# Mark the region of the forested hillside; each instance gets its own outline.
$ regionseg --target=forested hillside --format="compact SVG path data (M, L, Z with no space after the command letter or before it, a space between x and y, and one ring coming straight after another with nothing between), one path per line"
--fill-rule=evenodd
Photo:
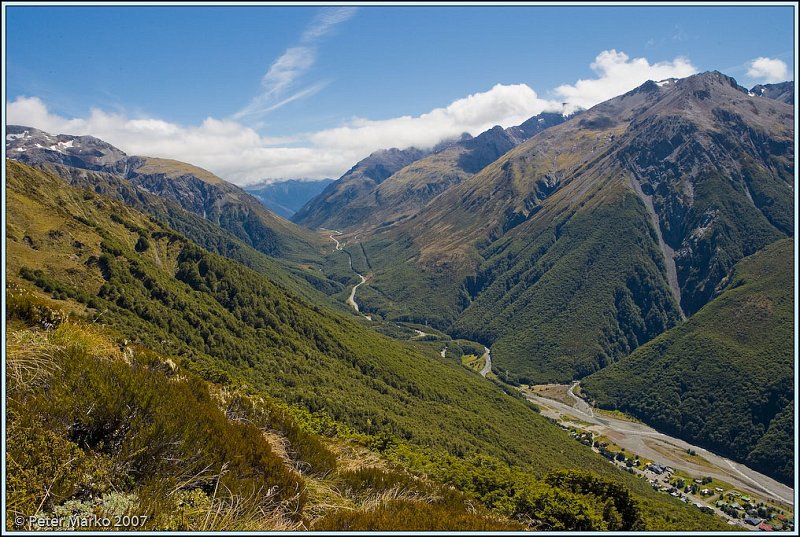
M794 479L794 426L793 317L794 311L793 240L785 239L771 245L738 263L722 294L707 305L685 323L665 333L627 357L584 380L584 391L602 407L623 410L670 434L678 436L740 461L789 485Z
M550 520L553 527L592 528L626 527L707 528L717 521L652 492L647 485L618 471L537 414L530 406L430 350L393 341L322 305L309 303L248 268L203 249L145 215L90 190L70 187L63 180L11 161L7 165L10 220L7 232L9 281L21 294L50 295L56 306L72 313L78 323L92 323L109 332L100 343L64 356L60 347L49 347L50 338L82 338L82 328L72 328L27 298L15 309L22 356L48 358L60 383L55 406L36 403L43 396L34 383L20 385L18 418L53 425L48 433L60 447L43 462L27 462L22 467L44 472L74 455L90 464L111 465L117 470L98 481L102 491L120 487L119 478L128 483L122 492L171 503L198 488L169 469L139 465L137 458L155 449L160 456L172 458L149 438L159 431L191 436L208 454L196 461L219 474L234 454L210 447L191 424L170 422L161 407L197 408L194 415L210 417L220 435L242 437L241 447L254 455L235 471L252 476L252 468L264 468L252 482L231 473L229 490L247 498L260 486L278 486L278 496L294 513L304 500L297 477L282 471L251 428L228 424L210 405L205 389L270 398L292 406L295 415L308 416L310 430L334 436L352 434L404 466L453 485L501 515L522 520ZM93 485L72 484L44 502L53 510L71 500L83 500ZM59 429L82 404L99 410L84 427ZM387 528L410 506L388 502L373 515ZM206 502L220 481L200 477L196 501ZM150 495L148 483L162 472L175 478L171 490L159 489ZM324 450L312 448L310 472L332 467ZM493 485L475 485L482 479L469 468L485 458ZM93 371L92 390L78 389L73 377L85 369ZM596 511L598 503L573 496L587 493L610 500L615 510ZM353 527L352 516L328 519L325 528ZM478 528L510 526L478 518L468 519ZM168 372L161 363L185 372L171 381L159 380ZM592 474L576 476L554 473L565 468L582 468ZM20 502L42 501L34 492L20 489ZM120 346L134 349L132 358L112 359ZM29 340L42 341L53 353L43 355ZM428 507L430 520L448 511L435 505ZM131 408L142 421L118 413ZM197 527L189 519L175 523L179 527ZM139 348L159 349L160 359ZM191 378L213 383L208 389ZM120 391L108 388L115 385L131 386ZM72 355L75 367L62 362ZM172 510L161 502L161 514Z

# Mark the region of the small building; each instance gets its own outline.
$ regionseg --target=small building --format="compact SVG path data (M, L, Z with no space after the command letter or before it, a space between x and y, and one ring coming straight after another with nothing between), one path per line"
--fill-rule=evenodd
M748 516L744 518L745 523L746 523L753 526L759 526L763 521L762 519L751 516Z
M715 491L720 493L724 491L724 489L720 487L715 487Z
M762 523L758 525L759 530L764 531L773 531L773 527L765 522L762 522Z
M700 491L702 495L707 495L711 494L711 493L708 488L705 488Z
M655 463L651 463L647 468L651 471L659 475L663 474L665 470L661 465Z

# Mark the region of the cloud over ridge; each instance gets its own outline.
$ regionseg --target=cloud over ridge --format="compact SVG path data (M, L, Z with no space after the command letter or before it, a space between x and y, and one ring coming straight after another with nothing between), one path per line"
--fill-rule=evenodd
M747 76L761 81L767 83L774 83L788 80L788 67L786 63L781 60L764 57L760 57L751 61L747 72Z
M696 68L685 58L651 64L644 58L631 59L623 52L608 50L598 54L591 66L598 78L578 80L575 84L558 86L552 93L558 98L544 99L526 84L496 85L486 91L474 93L419 115L380 119L354 118L337 127L280 138L264 136L235 117L226 119L207 118L198 125L181 125L156 118L131 118L123 114L94 109L85 118L66 118L50 112L46 103L37 97L19 97L7 105L7 123L31 126L56 134L90 134L111 143L127 153L182 160L208 169L223 178L240 185L270 179L338 177L354 164L376 150L391 147L430 147L444 139L456 137L465 132L476 135L496 125L510 127L544 111L571 111L578 107L587 108L634 88L649 79L679 78L695 74ZM277 89L288 87L296 77L296 72L313 62L308 51L288 49L263 76L283 99L258 102L260 110L299 98L298 93L320 91L313 86L292 94ZM307 31L309 40L320 39L353 13L328 10Z

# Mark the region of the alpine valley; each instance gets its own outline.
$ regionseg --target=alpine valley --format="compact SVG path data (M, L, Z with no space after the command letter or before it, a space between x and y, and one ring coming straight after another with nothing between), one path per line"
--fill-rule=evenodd
M794 486L795 111L793 82L745 88L717 71L652 82L575 114L541 113L514 127L464 135L427 148L386 148L367 156L336 181L263 184L242 189L193 164L126 153L102 140L16 125L6 126L6 530L32 529L14 519L35 513L65 522L71 516L142 516L140 529L183 531L359 530L452 531L582 530L587 531L715 531L741 525L720 491L753 496L747 516L789 524L794 507L781 491ZM689 444L690 467L708 471L657 482L658 458L637 453L562 411L552 416L526 395L543 391L596 419L624 419ZM725 483L695 449L740 465L758 486ZM720 487L712 498L675 482L706 475Z

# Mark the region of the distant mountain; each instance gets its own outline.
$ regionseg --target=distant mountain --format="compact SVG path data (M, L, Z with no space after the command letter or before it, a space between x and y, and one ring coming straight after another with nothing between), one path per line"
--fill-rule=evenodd
M8 157L38 167L53 165L118 175L138 187L177 203L182 207L213 222L253 247L269 255L299 261L317 260L320 238L313 233L277 216L263 207L260 202L238 187L201 168L175 160L128 155L109 144L92 136L53 135L40 130L22 126L7 126L6 147Z
M360 163L294 217L296 223L336 229L356 228L361 231L396 224L414 215L428 202L443 191L473 175L514 147L545 129L566 120L561 114L543 113L528 120L521 125L507 129L497 126L475 137L463 136L460 140L441 144L425 154L413 154L413 160L401 166L380 167L381 177L370 182L357 178L358 169L366 171L375 168L374 159L386 157L386 153L376 153ZM347 192L345 196L333 197L328 191ZM395 150L389 150L391 155L401 155ZM400 164L402 159L394 159L393 164Z
M265 207L284 218L289 219L310 200L320 194L322 190L334 181L332 178L312 181L288 180L244 186L243 189L258 199Z
M347 227L340 224L344 223L357 222L360 215L354 212L342 215L344 207L351 201L368 192L398 170L425 156L428 152L414 148L403 150L393 148L376 151L358 163L336 181L330 184L316 197L309 201L293 216L292 221L311 229L322 227Z
M711 449L789 484L794 480L793 449L794 429L793 349L794 276L792 239L783 239L738 262L721 294L683 324L670 330L613 365L585 379L582 387L601 407L619 409L632 414L663 431Z
M519 382L564 382L587 375L614 362L692 314L712 299L738 260L794 232L794 108L779 101L752 96L733 79L715 71L677 80L652 81L546 130L509 151L476 174L442 192L409 219L358 237L372 272L370 283L358 290L366 309L393 318L427 321L451 333L490 345L496 370ZM355 233L342 239L355 241Z
M756 85L749 91L753 94L780 101L792 105L794 104L794 81L789 81L773 84Z

